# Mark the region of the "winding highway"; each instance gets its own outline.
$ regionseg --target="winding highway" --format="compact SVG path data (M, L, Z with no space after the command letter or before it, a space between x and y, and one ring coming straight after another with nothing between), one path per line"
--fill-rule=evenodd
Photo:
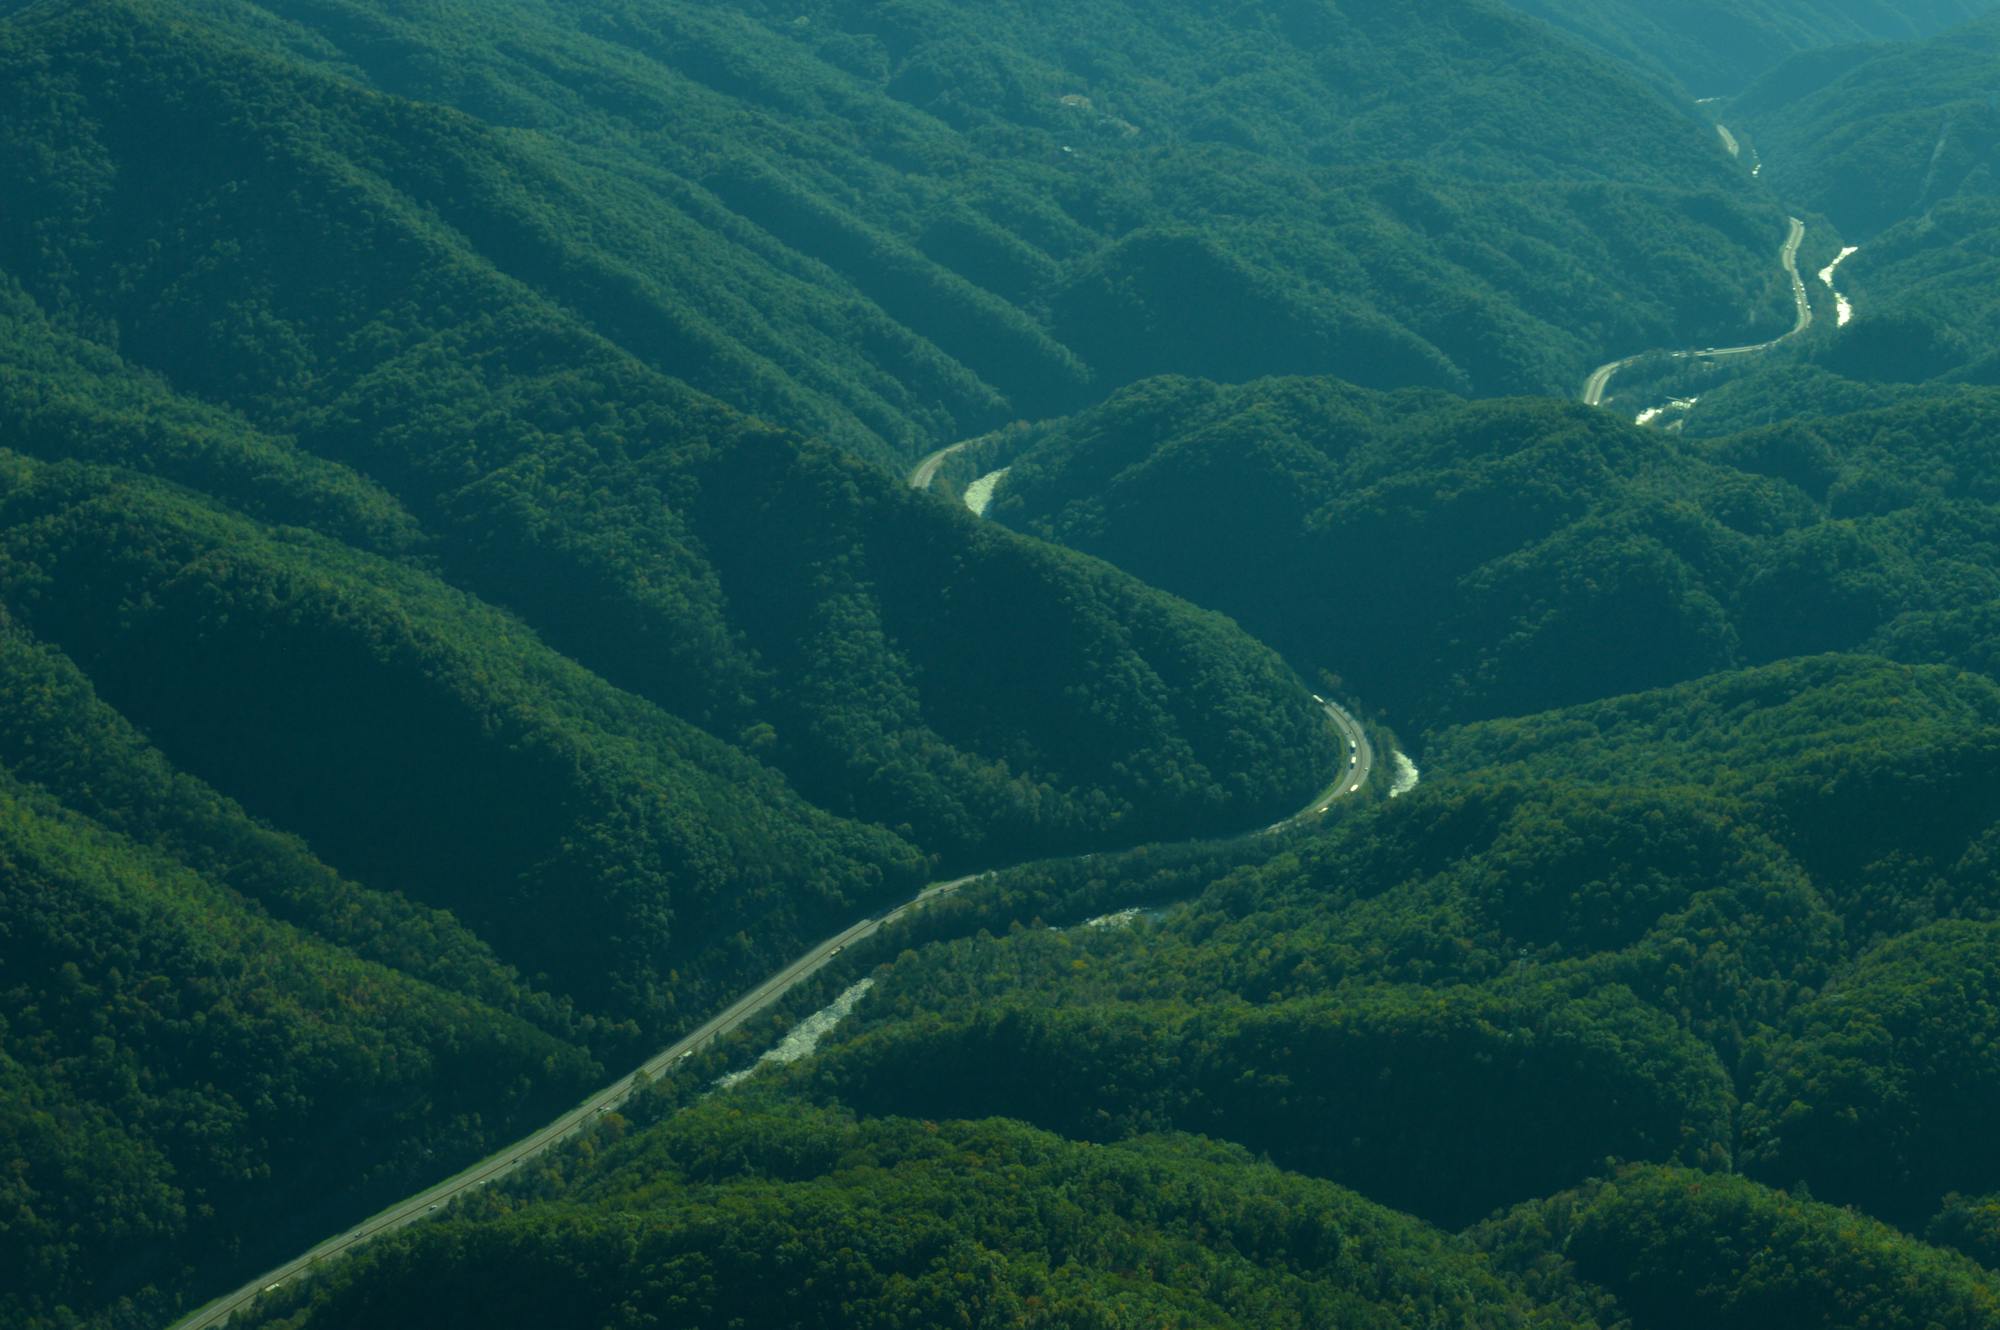
M1794 326L1787 332L1765 342L1720 348L1714 347L1674 351L1667 354L1676 359L1721 359L1765 351L1804 332L1812 323L1813 315L1805 284L1797 266L1797 254L1805 234L1805 227L1798 218L1789 218L1789 232L1780 253L1781 263L1791 283L1795 304L1796 317ZM1581 394L1582 403L1593 406L1600 406L1615 374L1635 363L1651 352L1643 352L1601 365L1587 379Z
M762 981L725 1010L644 1063L531 1134L441 1182L399 1202L215 1300L174 1324L171 1330L211 1330L254 1299L310 1273L317 1264L419 1220L459 1196L503 1176L579 1131L590 1121L623 1105L642 1081L670 1072L680 1061L765 1011L849 946L873 936L886 925L981 876L972 874L926 886L918 894L880 915L865 918L825 940ZM1345 744L1337 779L1301 811L1263 830L1272 834L1324 813L1332 804L1364 787L1373 771L1374 753L1366 732L1350 713L1318 696L1314 697ZM934 475L937 461L956 448L930 455L922 464Z
M878 915L866 917L827 938L773 973L703 1025L532 1133L446 1179L387 1208L272 1269L176 1322L172 1330L213 1330L259 1296L311 1275L316 1265L435 1213L454 1199L505 1176L624 1104L643 1083L672 1072L682 1061L766 1011L852 945L872 937L889 924L980 877L973 874L927 885L913 897ZM1322 698L1315 698L1338 737L1336 778L1299 812L1262 830L1273 834L1325 813L1335 802L1360 792L1374 775L1375 753L1363 726L1343 708ZM1806 330L1813 313L1795 260L1804 236L1804 225L1794 217L1780 257L1792 284L1798 318L1791 331L1759 344L1671 352L1675 358L1718 359L1762 352ZM944 461L979 439L968 439L928 454L909 472L908 483L913 489L929 489ZM1635 354L1601 366L1589 376L1581 396L1586 405L1600 405L1615 374L1642 358Z

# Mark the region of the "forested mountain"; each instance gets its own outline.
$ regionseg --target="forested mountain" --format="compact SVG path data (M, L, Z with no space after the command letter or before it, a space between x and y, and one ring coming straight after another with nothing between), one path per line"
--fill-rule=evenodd
M1840 284L1852 297L1855 319L1814 355L1827 370L1865 383L2000 382L2000 362L1993 349L2000 330L1994 251L2000 232L2000 183L1994 175L1994 154L2000 147L2000 109L1992 71L2000 50L2000 19L1986 18L1925 42L1868 47L1786 65L1746 92L1727 114L1759 144L1773 187L1833 221L1857 252L1840 267Z
M1929 1327L1963 1330L1991 1325L2000 1313L2000 1279L1994 1272L1912 1240L1887 1226L1806 1197L1775 1192L1738 1178L1645 1166L1523 1209L1480 1232L1478 1241L1498 1254L1539 1271L1559 1249L1571 1264L1567 1273L1596 1281L1614 1292L1635 1326L1701 1325L1724 1330L1754 1330L1771 1325Z
M1429 755L1446 776L1232 869L1225 849L1175 869L1193 896L1124 926L1047 928L1034 918L1086 884L1097 899L1155 900L1166 879L1147 854L1019 869L955 901L894 959L819 1055L648 1126L649 1107L519 1186L272 1299L261 1324L313 1327L430 1315L463 1324L524 1280L549 1324L625 1323L611 1307L672 1305L698 1325L739 1317L882 1325L962 1306L976 1324L1097 1322L1087 1307L1183 1305L1193 1324L1323 1324L1337 1305L1358 1324L1477 1324L1509 1307L1529 1324L1986 1327L2000 1311L2000 1275L1917 1235L1980 1252L1974 1195L1993 1190L1996 1163L1981 1128L1993 1090L1978 1054L1993 1038L1996 942L1990 856L2000 825L2000 686L1976 675L1850 656L1820 658L1446 734ZM1479 1288L1477 1315L1420 1299L1383 1310L1412 1259L1432 1268L1434 1290ZM1239 1142L1295 1178L1285 1193L1179 1132ZM790 1261L782 1295L723 1263L776 1248ZM1390 1232L1343 1187L1446 1228L1493 1215L1452 1240L1414 1220ZM1210 1239L1191 1248L1171 1241L1199 1196ZM1444 1273L1469 1249L1487 1253L1481 1284ZM1154 1179L1137 1196L1113 1181L1144 1160ZM1146 1277L1116 1296L1096 1281L1137 1267ZM1016 1117L1062 1139L961 1119ZM1049 1208L1002 1217L1021 1195L1050 1197ZM1223 1275L1213 1252L1262 1270ZM1373 1278L1345 1288L1357 1252Z
M1990 554L2000 527L2000 478L1988 440L2000 423L2000 398L1983 388L1698 440L1634 428L1601 411L1546 401L1465 402L1431 393L1376 394L1331 380L1276 380L1234 388L1169 378L1135 386L1094 410L1052 425L1013 463L991 513L999 520L1100 555L1155 583L1231 615L1310 672L1325 669L1408 725L1532 711L1796 654L1867 647L1908 659L1991 669L1999 659L2000 586Z
M929 848L957 854L982 848L1003 821L1071 839L1130 817L1132 788L1092 790L1119 763L1132 781L1184 784L1188 804L1161 817L1223 817L1232 800L1275 810L1308 785L1316 727L1262 656L1216 626L1087 565L980 530L824 447L797 442L690 390L489 262L393 178L409 172L430 192L452 190L487 133L457 117L349 88L199 34L148 8L103 4L16 19L16 104L17 194L2 252L24 285L14 342L38 343L44 321L146 384L223 406L236 452L262 447L309 454L346 475L361 471L425 534L420 552L455 584L525 616L550 643L608 679L733 742L742 736L807 791L847 812L908 827ZM1076 608L1066 637L1053 632L1007 680L1019 703L997 712L993 693L954 671L1000 668L1020 653L1003 611L1061 583ZM156 470L185 464L134 439L119 462ZM73 171L30 151L47 138L71 144ZM1228 713L1243 705L1277 710L1247 726ZM37 401L38 427L75 426ZM152 151L183 140L205 146L205 155ZM61 433L43 433L44 451L66 452ZM31 372L22 396L44 389L46 373ZM1183 673L1205 681L1199 691L1173 687Z
M52 207L91 217L119 272L186 264L172 247L143 260L153 232L233 178L246 155L324 147L289 170L392 217L413 211L638 357L743 409L881 455L906 456L1009 418L1067 411L1141 374L1175 370L1224 378L1328 370L1383 387L1418 381L1473 390L1566 390L1604 346L1707 338L1781 314L1786 296L1767 259L1784 223L1698 118L1606 62L1485 0L1261 13L1104 0L1087 8L836 3L781 7L666 0L601 7L519 0L480 6L209 0L196 30L138 0L99 1L78 12L30 8L11 25L34 75L15 69L16 176L61 175ZM286 284L241 298L289 328L290 354L323 359ZM148 129L128 143L84 129L113 94ZM145 171L147 207L97 209L74 194L90 178L131 198ZM49 256L27 277L38 296L65 289L65 260ZM32 152L59 137L92 164L73 172ZM1217 314L1248 309L1257 339L1216 336ZM148 83L212 93L148 98ZM309 123L273 110L311 105ZM206 164L166 145L197 144Z
M1485 1330L1528 1324L1571 1330L1612 1324L1575 1283L1533 1296L1520 1280L1495 1273L1471 1246L1333 1185L1280 1171L1240 1150L1182 1137L1139 1137L1104 1150L1005 1121L921 1123L906 1119L856 1121L850 1114L787 1103L753 1109L711 1104L612 1149L570 1202L531 1207L484 1224L433 1226L316 1288L312 1315L251 1316L250 1325L485 1326L501 1320L560 1327L647 1325L651 1309L665 1309L685 1324L889 1327L945 1324L1109 1327L1130 1324L1260 1327L1453 1325Z
M533 174L497 129L315 72L163 6L103 4L22 9L0 29L0 132L11 185L0 231L0 608L7 638L9 852L4 1030L12 1222L0 1238L0 1319L39 1326L78 1317L147 1324L222 1270L269 1257L567 1103L607 1065L636 1058L815 939L952 865L1270 821L1326 784L1334 742L1302 686L1276 658L1232 627L1097 564L975 523L850 455L742 414L684 383L485 255L455 197L499 228L480 240L517 258L528 214L476 199Z
M1988 197L1999 191L1990 161L2000 129L2000 111L1994 106L1993 64L2000 47L2000 16L1965 25L1929 41L1878 45L1799 59L1782 67L1732 101L1729 114L1753 128L1769 159L1772 184L1808 208L1826 215L1856 242L1873 241L1882 230L1960 197Z
M272 1288L233 1325L710 1326L1990 1327L2000 1323L2000 1157L1990 1140L2000 968L2000 419L1988 261L1991 21L1972 0L1523 1L877 0L0 0L0 1323L29 1330L149 1330L545 1123L749 991L780 994L521 1170ZM1849 244L1858 315L1729 364L1654 355L1631 375L1741 374L1663 432L1571 400L1607 357L1763 339L1791 327L1786 217L1808 219L1808 270ZM905 480L913 460L963 440L942 489L985 473L994 521Z
M1835 51L1866 42L1923 38L1993 10L1992 0L1511 0L1516 7L1583 38L1624 61L1674 79L1697 98L1735 94L1797 53ZM1827 57L1837 60L1849 58L1843 53Z

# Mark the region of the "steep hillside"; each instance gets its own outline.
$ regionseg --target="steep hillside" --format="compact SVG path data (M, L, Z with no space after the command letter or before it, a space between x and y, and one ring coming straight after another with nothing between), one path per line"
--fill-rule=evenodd
M36 428L13 445L44 457L108 454L241 502L223 455L281 454L298 493L326 485L369 509L378 533L290 494L270 515L427 556L453 584L522 615L550 644L604 677L780 768L806 793L842 813L905 828L927 848L957 859L1169 826L1242 824L1306 797L1329 746L1307 698L1264 653L1222 626L1085 563L985 531L824 446L802 443L690 390L494 264L440 209L472 207L487 225L527 224L519 207L471 202L475 191L531 192L532 164L462 117L363 92L213 39L146 8L101 4L59 13L30 11L7 30L17 72L3 80L23 113L10 118L22 207L8 210L0 257L27 289L11 301L20 411ZM172 457L131 427L102 442L74 414L108 409L94 385L110 376L142 414L243 440ZM91 368L49 404L48 324ZM1048 597L1074 606L1025 641L1009 615ZM164 388L207 404L152 411ZM35 143L70 143L64 162L44 161ZM992 685L1013 660L1008 694Z
M1697 441L1634 428L1601 411L1542 401L1464 403L1438 394L1374 394L1329 380L1279 380L1233 388L1172 379L1139 385L1094 410L1052 425L1012 466L990 512L1000 521L1084 549L1235 618L1309 671L1328 671L1406 725L1524 712L1658 685L1741 664L1865 645L1913 660L1947 660L1985 669L1993 658L1990 608L2000 596L1988 550L2000 528L2000 479L1982 442L1994 427L1995 398L1985 389Z
M1783 65L1736 104L1773 168L1755 179L1662 69L1716 76L1826 41L1927 33L1968 6L1817 0L1565 8L1566 34L1497 0L1252 1L674 0L0 0L0 1160L0 1324L25 1330L149 1330L545 1122L754 986L773 999L526 1165L340 1260L281 1279L239 1322L308 1330L355 1325L1541 1327L1993 1325L1992 1013L2000 996L2000 401L1992 351L1985 22L1920 47L1841 47ZM1608 354L1774 335L1792 319L1775 182L1869 239L1853 263L1862 317L1798 340L1799 358L1673 435L1558 399ZM903 481L915 456L969 437L1012 462L988 521ZM1373 710L1380 779L1312 690ZM752 1057L837 993L767 1064Z
M92 116L110 90L110 51L151 47L145 0L97 0L84 18L56 7L28 10L13 23L27 49L68 51L17 85L13 174L80 164L111 190L149 168L146 210L83 208L124 270L176 260L173 247L138 260L177 198L210 198L278 130L287 156L307 137L333 139L316 168L333 167L377 207L418 209L506 274L652 365L739 408L880 457L904 457L1009 419L1068 411L1140 375L1174 370L1221 378L1333 370L1382 387L1425 382L1480 392L1564 389L1609 346L1706 338L1783 306L1764 253L1784 224L1699 120L1613 65L1485 0L1264 12L1106 0L1056 15L1029 6L885 5L844 0L781 7L658 0L582 8L549 0L405 7L372 0L208 0L202 29L264 52L292 77L318 71L309 88L273 90L269 65L232 63L224 99L244 111L146 92L146 60L117 59L116 97L150 126L135 143L108 143L63 116ZM256 298L309 361L326 356L279 287ZM354 116L377 124L363 152L341 143ZM30 281L39 297L65 285L61 259ZM268 117L273 101L315 106L309 121ZM32 144L75 141L64 163L40 161ZM53 104L34 89L45 79L77 93ZM183 63L172 84L211 85ZM394 98L344 96L357 85Z
M430 578L296 531L262 529L172 491L69 464L43 466L14 457L0 486L0 594L20 628L73 661L95 694L187 772L230 794L264 821L296 831L344 873L453 912L523 972L553 983L584 1006L662 1031L677 1014L666 972L707 970L701 954L740 930L773 929L760 960L773 961L877 896L919 884L922 856L886 832L843 823L807 805L770 770L558 657L515 623Z
M563 247L599 216L561 154L451 110L411 102L241 40L238 10L96 3L12 9L0 28L0 151L12 184L0 223L0 782L9 827L0 850L0 1030L11 1172L0 1251L0 1319L11 1325L148 1325L532 1126L836 928L950 868L1265 824L1325 786L1335 745L1322 713L1283 662L1229 624L1091 560L975 523L853 454L740 412L664 370L643 293Z
M1742 804L1747 818L1813 873L1828 901L1842 913L1852 942L1902 934L1944 918L1991 919L2000 900L1991 877L1991 846L1999 827L1988 794L2000 770L2000 689L1989 678L1941 666L1905 666L1865 657L1827 656L1714 676L1670 689L1606 700L1536 717L1490 721L1440 735L1432 759L1451 770L1478 771L1498 778L1584 781L1593 785L1704 786ZM1864 1167L1892 1167L1879 1159Z
M1838 1207L1758 1186L1743 1179L1643 1166L1519 1211L1483 1229L1475 1238L1505 1263L1597 1282L1614 1293L1637 1326L1698 1324L1724 1330L1757 1330L1769 1326L1966 1330L1991 1325L2000 1313L2000 1274Z
M347 890L295 843L264 837L236 813L237 844L192 844L200 869L60 804L8 774L0 778L0 924L8 943L0 990L0 1146L9 1162L0 1190L10 1220L0 1235L0 1316L13 1326L162 1324L189 1284L244 1276L274 1249L310 1244L354 1209L394 1197L444 1162L475 1154L575 1097L599 1070L568 1019L451 923L389 895ZM328 888L322 906L356 908L347 929L280 922L232 887L230 877L289 872L300 887L316 877ZM210 863L234 850L237 873Z
M1799 1009L1771 1051L1772 1067L1744 1115L1746 1166L1754 1175L1773 1181L1811 1177L1821 1197L1896 1218L1913 1228L1938 1211L1947 1192L1988 1192L2000 1185L2000 1159L1985 1128L1997 1086L1990 1061L1965 1058L1964 1049L1987 1047L1996 1035L1996 995L2000 995L2000 922L1952 921L1931 926L1885 943L1862 956L1842 981ZM1989 827L1981 857L1989 854L1998 829Z
M679 1325L936 1325L1305 1327L1332 1324L1375 1330L1419 1324L1491 1330L1528 1323L1564 1330L1604 1325L1576 1286L1534 1297L1515 1279L1494 1276L1469 1246L1339 1188L1282 1173L1242 1152L1187 1138L1153 1137L1099 1150L1010 1123L856 1122L846 1114L765 1105L750 1114L715 1104L617 1147L588 1181L588 1199L530 1206L512 1218L430 1227L377 1248L247 1325L477 1326L524 1315L540 1326L643 1326L647 1308L670 1307ZM1037 1198L1064 1196L1054 1210Z
M157 481L0 453L0 768L10 827L0 854L0 925L8 938L0 1037L11 1084L6 1130L25 1169L9 1176L21 1223L0 1239L0 1313L11 1323L58 1324L57 1308L120 1320L164 1317L188 1285L267 1260L520 1132L854 914L925 879L923 854L890 834L812 809L771 770L555 655L518 624L421 573L295 528L265 528Z
M1990 159L2000 135L2000 111L1993 105L1992 66L2000 47L2000 16L1969 24L1932 40L1888 45L1855 52L1841 61L1805 59L1775 72L1731 104L1730 115L1752 129L1768 160L1770 182L1788 198L1828 217L1856 242L1871 242L1880 231L1957 197L1990 197L1998 191Z
M1993 169L2000 128L1992 75L2000 47L2000 19L1984 19L1929 41L1873 49L1850 60L1782 69L1746 94L1730 115L1757 138L1775 189L1832 219L1857 251L1840 265L1840 283L1856 310L1854 320L1815 354L1831 372L1873 385L1946 382L2000 383L2000 357L1992 350L2000 329L1994 251L2000 228L2000 180Z
M1191 1296L1189 1262L1211 1272L1185 1316L1192 1324L1292 1324L1310 1280L1331 1279L1360 1301L1319 1303L1364 1326L1417 1259L1441 1291L1467 1288L1454 1256L1466 1240L1488 1255L1476 1302L1549 1325L1986 1326L1996 1304L1995 1273L1916 1237L1922 1226L1976 1245L1975 1189L1990 1185L1990 1153L1972 1128L1991 1016L1993 779L2000 752L2000 687L1972 675L1835 656L1460 732L1441 743L1422 787L1261 851L1212 847L1168 864L1148 854L1025 867L968 890L848 970L874 981L810 1059L760 1074L676 1115L663 1098L527 1178L265 1304L254 1323L306 1328L377 1317L474 1317L514 1285L553 1323L595 1324L671 1304L691 1325L757 1317L868 1323L928 1302L932 1279L957 1281L957 1306L983 1315L1002 1286L1050 1311L1048 1323L1119 1323L1110 1310ZM1194 1252L1155 1246L1194 1196L1207 1199L1201 1249L1262 1268L1229 1278ZM772 1285L729 1277L718 1261L740 1251L795 1260ZM1116 900L1153 907L1081 921L1052 911L1060 899ZM1335 1230L1379 1281L1357 1289L1321 1240ZM1415 1218L1386 1229L1379 1205L1450 1227L1492 1217L1437 1245ZM1270 1159L1246 1173L1233 1150L1163 1136L1193 1130ZM1407 1300L1390 1323L1441 1324L1442 1308ZM1108 1234L1131 1286L1099 1284ZM1143 1159L1151 1179L1138 1194L1109 1179ZM1020 1205L1000 1252L989 1248L995 1214ZM848 1210L864 1185L875 1221L855 1226ZM1811 1202L1807 1189L1861 1204L1865 1214ZM1968 872L1965 894L1938 891L1938 879ZM1228 1299L1255 1288L1258 1311Z

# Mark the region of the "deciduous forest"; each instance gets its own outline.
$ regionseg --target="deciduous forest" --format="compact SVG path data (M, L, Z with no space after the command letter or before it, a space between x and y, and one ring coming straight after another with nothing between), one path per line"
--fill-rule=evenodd
M2000 1307L2000 282L2000 18L1981 0L1081 0L484 0L0 0L0 1323L23 1330L410 1327L1229 1327L1994 1330ZM576 1110L581 1128L390 1226L369 1219ZM711 1040L671 1052L746 993L757 1001ZM628 1097L588 1098L656 1055ZM345 1254L283 1264L344 1232Z

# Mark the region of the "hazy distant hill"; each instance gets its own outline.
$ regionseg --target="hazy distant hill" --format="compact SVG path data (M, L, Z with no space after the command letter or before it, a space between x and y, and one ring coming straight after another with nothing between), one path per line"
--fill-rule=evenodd
M1510 0L1517 7L1584 38L1632 64L1668 74L1696 97L1735 94L1794 54L1877 40L1905 40L1929 36L1993 9L1992 0Z
M1929 41L1880 46L1847 54L1838 60L1802 59L1773 73L1731 105L1731 114L1753 129L1769 163L1773 186L1833 220L1853 241L1867 241L1886 228L1955 200L2000 195L1991 158L2000 140L2000 80L1995 80L1995 60L2000 57L2000 17L1973 23Z
M1730 113L1757 138L1774 187L1831 218L1858 252L1841 266L1841 282L1857 309L1854 322L1815 355L1828 370L1871 384L1908 384L1936 380L1999 383L2000 273L1992 254L2000 237L2000 182L1993 159L2000 146L2000 82L1993 77L2000 54L2000 20L1987 18L1929 41L1868 49L1838 61L1800 60L1753 87Z
M461 232L513 277L546 292L631 351L738 407L875 453L904 457L1009 418L1064 412L1141 375L1173 370L1226 378L1332 370L1381 387L1421 381L1476 391L1564 390L1611 344L1699 338L1784 301L1767 256L1783 225L1700 121L1623 70L1486 0L1234 10L1110 0L1046 12L1033 6L827 2L788 6L660 0L583 7L543 0L410 7L363 0L209 0L201 14L246 41L337 78L462 111L494 132L447 120L483 161L449 171L392 170L392 184Z

